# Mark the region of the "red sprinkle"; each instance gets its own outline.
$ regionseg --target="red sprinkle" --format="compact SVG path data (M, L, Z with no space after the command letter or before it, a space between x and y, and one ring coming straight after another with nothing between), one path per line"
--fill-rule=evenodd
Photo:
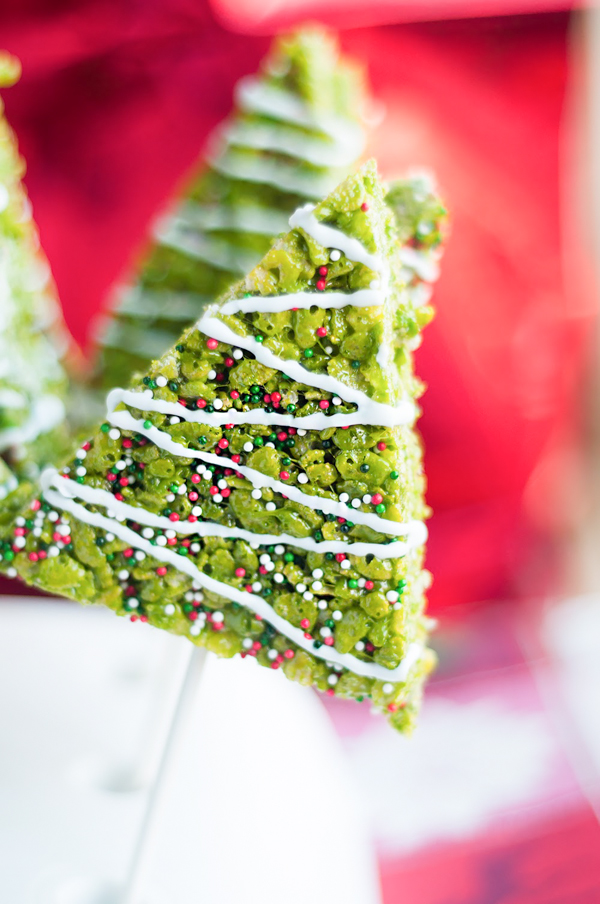
M335 558L337 562L341 562L345 560L346 556L342 553L339 553L335 555Z
M106 475L107 480L114 482L117 478L117 477L114 473L110 472Z
M290 649L289 649L284 652L283 656L288 660L294 658L295 654L294 650Z
M361 203L361 210L365 211L365 212L369 210L369 206L365 201L362 205Z
M328 332L326 327L318 327L316 331L316 335L319 337L326 337Z
M228 486L220 491L223 498L227 498L231 495L231 490Z
M324 410L328 409L330 406L330 402L327 400L321 400L319 403L319 407Z
M288 480L290 476L289 472L282 470L279 475L282 480Z
M187 405L187 401L184 399L180 399L182 398L178 399L178 403L184 407L188 406Z
M306 618L305 618L301 620L300 624L301 628L305 629L305 630L309 628L310 626L310 621Z
M239 391L235 390L232 390L230 393L230 397L235 400L236 398L237 400L240 396L240 395Z
M161 566L156 569L156 574L161 577L166 575L167 573L167 567L165 566Z
M326 280L324 279L319 279L316 283L316 287L318 291L324 291L326 287Z
M330 636L331 637L328 637L324 638L324 641L325 645L330 646L332 646L334 643L334 638Z
M372 504L377 505L382 503L383 499L382 495L379 493L374 493L371 498Z
M238 577L244 577L246 573L245 569L241 567L235 569L235 576Z
M116 492L114 495L115 499L119 501L123 501L124 500L124 496L119 492Z
M329 696L334 696L335 692L333 688L328 688L325 693Z
M277 439L282 442L286 440L288 435L286 432L282 431L277 434Z
M369 590L369 591L374 589L374 582L368 579L365 583L365 589Z
M218 487L213 485L209 488L209 492L211 495L215 495L219 493L219 489Z
M129 482L127 477L123 477L119 479L119 482L120 486L124 487L128 485L128 481Z
M180 520L180 516L176 512L172 512L168 517L171 522L176 522Z
M41 507L41 503L39 499L34 499L31 504L31 508L33 511L37 511Z
M212 350L216 349L218 346L218 342L217 340L213 338L209 338L206 343L207 347Z
M196 473L191 476L191 482L195 484L197 484L201 482L201 478L199 474Z
M382 441L377 443L377 449L380 451L384 451L386 448L387 447L385 442Z
M276 404L280 402L282 397L280 393L276 391L271 393L271 401Z
M328 270L329 269L325 266L321 266L318 270L319 274L322 276L327 276Z
M188 498L193 502L197 501L199 497L198 493L196 491L192 491L188 494Z
M207 403L205 399L199 398L201 399L197 399L196 404L198 408L202 409L206 407Z
M127 558L131 558L134 554L134 550L132 548L128 548L123 551L123 556Z
M28 555L29 560L33 562L39 561L38 560L38 553L34 552L30 552Z
M398 704L394 703L390 703L389 705L388 703L387 710L390 712L395 712L399 709Z
M191 523L195 523L198 520L196 516L192 515L189 515L187 520Z
M225 449L229 447L229 440L224 437L218 441L218 445L221 449Z
M234 364L234 359L230 357L227 357L224 362L225 366L231 368Z

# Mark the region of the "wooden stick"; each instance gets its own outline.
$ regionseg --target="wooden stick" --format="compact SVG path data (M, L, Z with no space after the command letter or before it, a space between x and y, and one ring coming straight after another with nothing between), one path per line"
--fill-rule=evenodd
M174 764L173 754L190 715L196 695L206 659L206 651L190 644L182 668L182 676L180 688L170 722L166 727L162 750L154 781L149 791L146 807L134 850L121 904L142 904L140 895L146 872L147 859L152 847L152 841L160 822L163 799L167 776Z

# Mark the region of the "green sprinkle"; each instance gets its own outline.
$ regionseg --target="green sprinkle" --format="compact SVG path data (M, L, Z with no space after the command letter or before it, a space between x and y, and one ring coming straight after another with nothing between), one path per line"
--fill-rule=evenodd
M254 438L254 445L260 447L264 445L264 440L262 436L258 436Z
M321 531L317 530L318 531L315 531L313 535L315 540L320 541L324 540L323 539L323 535Z
M394 470L389 474L390 478L394 480L398 479L400 473L395 470Z
M291 413L295 412L296 410L296 405L291 403L292 404L287 405L287 406L286 410Z
M289 563L294 561L294 556L293 554L288 552L284 554L284 561Z
M101 426L101 431L105 433L106 433L109 431L110 427L111 426L107 423L103 423Z
M144 429L150 429L152 426L152 422L149 420L145 420L143 424Z
M305 358L309 358L313 357L314 353L312 349L306 349L304 352L304 356Z
M358 369L360 366L360 361L355 360L351 362L351 367L354 369Z
M358 581L355 579L352 579L348 580L348 587L351 589L357 589L358 587Z
M264 341L264 337L261 335L257 335L255 338L256 341L260 343L261 343Z
M360 471L364 473L366 473L368 472L370 468L368 464L365 463L360 466Z
M375 509L377 513L383 513L387 510L385 504L381 503L377 505L376 505Z

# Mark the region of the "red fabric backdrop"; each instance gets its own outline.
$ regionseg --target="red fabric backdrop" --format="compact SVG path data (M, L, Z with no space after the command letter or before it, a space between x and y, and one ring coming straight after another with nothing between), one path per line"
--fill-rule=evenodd
M418 369L429 385L422 424L433 509L429 563L436 577L432 598L434 609L457 602L512 595L554 529L568 519L562 496L577 418L582 356L593 313L583 260L574 260L575 235L566 231L562 200L564 167L563 120L569 75L567 52L569 14L552 14L412 25L387 25L343 31L344 48L366 61L375 93L385 101L389 114L372 141L384 175L394 175L413 163L435 168L452 212L452 232L435 301L439 312L418 356ZM2 44L22 58L24 73L21 83L5 93L6 108L29 164L27 183L69 324L79 342L88 342L92 318L107 301L107 291L141 247L147 222L186 174L211 127L229 112L233 84L242 74L254 70L268 43L267 37L236 33L222 25L224 10L231 17L232 0L219 5L220 20L199 0L64 3L23 0L0 8ZM243 28L276 29L277 21L253 22L253 4L244 4ZM541 572L552 570L546 557ZM350 14L339 24L352 25Z

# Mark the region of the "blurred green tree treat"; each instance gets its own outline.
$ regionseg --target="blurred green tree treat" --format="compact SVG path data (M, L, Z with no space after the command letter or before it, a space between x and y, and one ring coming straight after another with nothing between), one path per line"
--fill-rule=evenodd
M0 567L45 590L113 608L116 613L183 635L220 655L254 657L259 663L329 694L370 702L401 731L413 727L424 679L434 663L426 644L425 594L430 577L423 567L426 510L421 447L414 425L421 386L413 373L413 353L428 315L422 312L414 267L430 260L430 250L419 248L410 268L403 257L394 215L385 202L385 191L372 160L315 206L303 206L290 217L291 231L274 242L261 262L217 302L129 389L115 389L108 395L106 420L61 471L49 468L41 478L41 493L21 511L0 546Z
M55 297L49 266L40 249L38 235L32 219L30 205L22 182L25 166L18 152L15 138L6 120L0 100L0 456L19 481L35 479L44 464L57 461L70 445L68 431L64 422L67 381L61 358L67 352L68 342ZM20 66L17 60L7 54L0 54L0 88L14 83L20 75ZM15 482L5 482L0 474L0 487L5 488Z
M155 242L135 286L117 291L118 301L113 311L100 323L96 381L106 388L130 382L133 372L143 371L173 343L184 327L194 322L206 304L217 297L257 263L267 251L273 237L286 231L288 217L300 204L320 199L353 169L365 146L363 117L368 103L364 77L358 65L340 56L336 39L322 28L311 27L276 40L258 75L244 79L236 86L234 114L211 136L207 162L190 186L187 196L155 227Z

